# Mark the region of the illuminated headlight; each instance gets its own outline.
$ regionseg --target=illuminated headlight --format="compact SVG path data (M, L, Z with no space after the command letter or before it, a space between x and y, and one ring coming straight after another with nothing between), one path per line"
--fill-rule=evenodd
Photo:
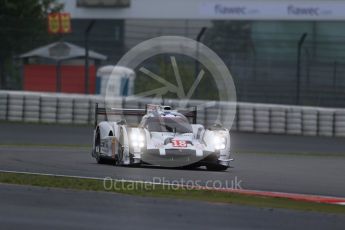
M132 132L130 136L131 144L132 142L133 147L140 147L140 148L144 147L144 142L145 138L143 134L136 132Z
M222 136L215 136L213 141L214 143L215 148L216 150L220 150L225 149L226 145L226 139Z

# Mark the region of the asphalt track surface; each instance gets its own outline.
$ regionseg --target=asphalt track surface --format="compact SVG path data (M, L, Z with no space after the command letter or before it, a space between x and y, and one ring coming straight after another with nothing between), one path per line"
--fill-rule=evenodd
M213 204L202 202L169 199L151 198L96 192L88 192L59 189L52 189L13 185L0 185L0 229L53 229L116 229L120 227L124 229L199 229L263 229L267 230L274 229L330 229L334 230L343 229L345 215L338 215L284 210L263 208L258 208L234 205L220 204Z
M104 177L161 182L190 182L202 185L229 187L236 181L242 188L275 191L338 196L345 196L345 140L341 139L236 133L231 136L235 160L232 168L224 172L210 172L203 169L196 170L170 169L151 167L116 167L112 165L98 165L90 155L90 145L92 138L92 127L82 126L68 126L0 123L0 170L22 171L79 176ZM191 201L140 197L106 193L42 188L0 184L0 229L113 229L119 226L123 229L175 229L179 228L192 229L343 229L345 221L344 215L338 215L252 207L224 204L215 204ZM58 145L80 145L85 147L62 147ZM37 146L43 144L50 145L45 147Z
M155 198L148 198L99 192L91 192L33 187L29 186L5 185L0 184L0 229L33 229L37 230L44 229L140 229L235 229L263 229L267 230L286 229L330 229L334 230L343 229L345 215L338 215L274 209L260 208L223 204L212 204L204 202Z
M237 188L272 191L336 196L345 197L345 140L340 138L311 137L268 135L237 133L232 134L232 142L235 161L231 163L233 167L224 172L211 172L201 168L196 170L172 169L149 167L116 167L112 165L97 165L90 154L90 148L48 146L44 147L21 145L25 144L46 144L57 145L61 144L82 145L90 145L92 138L92 127L84 126L77 126L21 124L13 124L1 123L0 141L0 170L26 171L31 172L60 174L77 176L104 177L110 177L116 179L143 180L144 181L174 183L186 183L190 184L232 188L237 185Z

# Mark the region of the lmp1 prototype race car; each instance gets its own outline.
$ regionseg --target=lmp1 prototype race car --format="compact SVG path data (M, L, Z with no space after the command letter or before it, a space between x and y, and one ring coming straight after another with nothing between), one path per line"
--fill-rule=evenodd
M182 167L193 168L204 166L209 170L218 171L226 170L229 166L231 160L230 155L230 134L228 129L222 128L219 124L208 128L196 123L197 110L180 111L174 110L169 106L147 104L145 109L110 109L100 108L96 104L94 138L92 152L92 156L100 163L111 160L117 165L135 165L146 164L167 167ZM105 121L97 122L98 115L103 115L108 116L109 114L116 115L131 115L142 116L141 122L137 125L133 126L129 125L123 119L117 122Z

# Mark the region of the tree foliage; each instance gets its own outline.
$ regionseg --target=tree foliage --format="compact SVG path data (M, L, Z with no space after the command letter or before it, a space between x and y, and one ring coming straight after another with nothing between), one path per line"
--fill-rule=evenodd
M12 72L13 58L25 51L31 49L45 41L49 41L49 36L47 33L47 14L51 11L57 11L61 10L61 5L57 5L55 0L0 0L0 66L1 88L6 88L6 77Z

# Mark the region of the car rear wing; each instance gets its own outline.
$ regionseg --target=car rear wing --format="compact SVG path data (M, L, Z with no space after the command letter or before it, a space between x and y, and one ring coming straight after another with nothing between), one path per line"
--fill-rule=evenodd
M95 112L95 127L97 126L98 122L98 116L101 115L105 115L106 117L106 119L108 119L108 115L127 115L142 116L146 114L146 109L131 109L115 108L107 109L103 107L103 108L98 106L98 103L96 103Z
M96 127L98 123L98 115L102 115L106 116L106 120L108 120L108 115L128 115L139 116L143 116L148 113L147 112L149 104L145 105L145 109L133 109L115 108L107 109L103 107L103 108L98 106L98 103L96 103L95 110L95 121L94 126ZM192 123L196 125L197 113L197 108L192 106L192 110L187 110L189 109L183 110L178 110L178 112L182 114L188 118L192 118Z
M191 110L179 110L177 111L185 116L185 117L190 118L192 119L192 123L195 124L196 124L197 118L197 107L195 106L191 108L193 109Z

